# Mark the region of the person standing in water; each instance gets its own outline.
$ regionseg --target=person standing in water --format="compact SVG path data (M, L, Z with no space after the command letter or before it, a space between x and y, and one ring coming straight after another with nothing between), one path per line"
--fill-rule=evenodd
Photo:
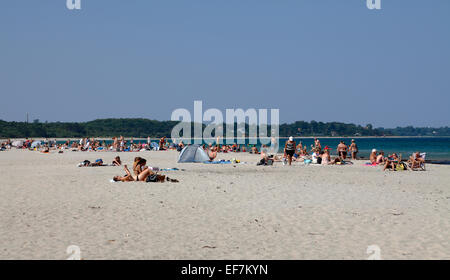
M296 143L294 140L292 136L290 136L288 141L285 144L284 152L284 156L287 157L289 165L291 165L293 155L294 155L296 147Z

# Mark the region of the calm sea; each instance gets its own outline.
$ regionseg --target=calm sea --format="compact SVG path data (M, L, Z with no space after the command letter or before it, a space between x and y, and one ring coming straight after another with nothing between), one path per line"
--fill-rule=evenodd
M389 137L377 138L354 138L359 148L359 156L368 158L370 151L374 148L380 151L382 150L386 153L401 153L404 158L416 151L425 152L427 153L426 159L433 160L450 160L450 137L403 137L393 138ZM321 143L322 147L328 146L332 148L332 154L335 154L337 146L342 139L348 146L351 142L351 138L322 138L318 137ZM297 144L301 141L303 145L307 145L309 151L310 147L313 143L313 138L301 138L296 137L295 140ZM282 137L280 140L280 150L282 150L287 139ZM147 139L134 139L134 143L145 143ZM157 142L157 139L152 139L152 142ZM246 144L249 144L249 139L246 139ZM258 141L257 147L261 147ZM112 141L105 141L109 144ZM58 141L58 143L62 143L62 141Z
M362 156L368 158L372 149L383 150L385 154L392 153L401 153L404 159L405 158L414 152L418 151L427 153L426 159L433 160L450 160L450 137L424 137L392 138L385 137L387 138L354 138L359 149L358 156ZM328 145L332 150L335 155L337 146L342 139L349 146L352 138L322 138L318 137L323 148ZM295 138L297 144L300 141L308 147L313 144L314 140L310 138ZM280 144L284 145L286 139L281 139Z

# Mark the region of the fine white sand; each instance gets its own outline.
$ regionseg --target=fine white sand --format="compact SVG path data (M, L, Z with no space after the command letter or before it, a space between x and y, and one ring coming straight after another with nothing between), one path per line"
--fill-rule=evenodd
M178 152L164 152L120 153L122 160L130 166L135 155L148 159L148 165L163 168L178 167L186 170L163 172L171 177L179 179L181 183L110 183L111 177L125 174L121 167L77 168L76 164L85 159L93 161L99 157L109 163L117 153L107 152L72 152L44 154L37 152L12 150L0 153L0 259L67 259L66 249L70 244L79 246L82 259L365 259L369 256L366 251L369 245L379 245L382 259L450 259L450 166L428 165L426 172L383 172L381 167L366 167L361 160L347 166L307 166L296 164L290 167L277 163L273 166L256 166L259 156L243 153L219 154L218 158L228 159L236 157L249 164L208 165L204 164L176 164Z

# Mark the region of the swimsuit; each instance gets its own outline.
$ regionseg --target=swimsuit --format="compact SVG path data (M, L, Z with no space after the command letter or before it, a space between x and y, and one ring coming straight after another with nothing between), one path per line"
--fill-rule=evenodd
M295 151L294 143L287 142L286 147L286 154L292 157L294 155Z

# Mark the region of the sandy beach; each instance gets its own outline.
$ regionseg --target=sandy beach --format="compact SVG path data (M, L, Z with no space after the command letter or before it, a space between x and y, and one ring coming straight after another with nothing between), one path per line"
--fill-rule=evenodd
M77 167L78 163L86 159L93 161L99 157L109 163L117 153L109 152L71 152L43 154L38 152L11 150L0 153L0 259L68 259L66 250L69 245L79 246L82 259L359 259L366 259L370 256L366 251L369 245L379 246L382 259L450 259L450 166L427 164L427 171L383 172L381 167L364 167L364 161L355 161L354 165L336 166L319 166L296 164L290 167L277 163L273 166L256 166L259 156L242 153L219 154L218 159L237 158L246 163L217 165L176 163L178 153L173 151L156 151L119 154L124 162L131 166L133 157L140 156L148 159L148 165L163 168L177 167L185 170L163 172L181 183L111 183L112 176L125 174L122 167Z

